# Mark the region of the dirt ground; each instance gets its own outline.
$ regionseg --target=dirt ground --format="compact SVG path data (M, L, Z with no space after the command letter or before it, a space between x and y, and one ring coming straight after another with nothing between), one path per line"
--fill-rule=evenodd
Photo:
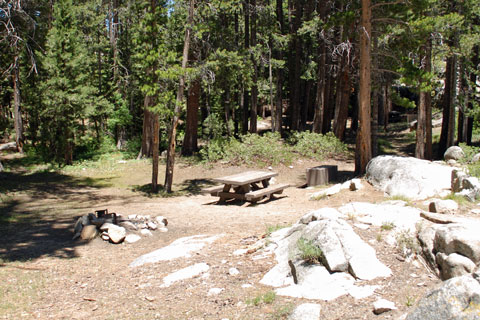
M167 198L151 197L140 190L150 182L151 167L148 161L130 161L122 163L113 159L102 167L80 167L63 174L44 172L26 175L22 171L5 173L0 183L12 183L7 194L1 195L0 212L3 216L0 225L0 318L5 319L281 319L298 304L309 302L321 304L321 319L396 319L405 313L429 289L440 282L431 272L420 263L404 261L395 249L381 240L386 233L378 228L366 230L353 229L365 240L375 247L378 258L392 270L393 276L363 283L382 285L373 296L358 301L346 295L329 302L300 299L277 296L267 301L261 297L272 292L273 288L259 284L260 278L274 266L274 256L256 260L252 259L253 254L238 256L231 254L236 250L246 247L265 235L269 227L291 225L307 212L323 207L337 207L352 201L380 202L384 200L383 194L364 182L365 188L355 192L345 190L334 196L316 201L309 201L309 194L317 190L295 187L304 184L306 168L322 164L338 164L340 181L353 177L354 162L329 160L324 162L298 161L291 168L282 166L273 168L279 175L276 182L294 185L274 200L266 200L253 205L239 201L220 205L209 195L199 194L200 187L209 185L211 178L241 172L251 168L220 166L209 168L199 165L177 164L174 175L174 189L181 191L182 195ZM71 240L74 220L79 216L103 208L123 215L138 214L155 216L162 215L168 219L168 233L158 232L133 244L113 245L98 238L88 243ZM128 266L137 257L165 246L178 238L201 234L223 236L191 257L132 268ZM209 278L199 277L179 282L167 288L161 287L164 276L200 261L210 265ZM398 309L378 316L373 314L373 302L380 297L394 301ZM224 288L219 295L207 295L210 288ZM234 266L241 272L235 276L229 275L228 270ZM8 166L8 159L4 156L2 162Z

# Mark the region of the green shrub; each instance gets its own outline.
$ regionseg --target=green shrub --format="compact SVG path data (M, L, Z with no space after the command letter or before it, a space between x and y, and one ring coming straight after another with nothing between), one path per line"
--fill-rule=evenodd
M202 160L206 162L215 162L220 160L224 158L225 156L225 150L229 144L229 140L219 139L213 139L208 142L207 145L202 148L199 153Z
M323 251L310 240L309 240L302 237L297 240L297 246L299 250L301 255L300 257L304 260L309 263L320 263L324 260L324 256Z
M332 155L346 153L347 149L346 145L339 140L334 134L330 132L325 135L304 131L306 132L294 132L292 136L289 139L289 143L293 145L293 150L299 154L306 157L322 160Z
M247 134L241 137L241 142L237 141L232 141L226 151L226 157L229 162L237 164L256 165L266 166L267 165L289 164L292 162L293 156L288 145L284 144L280 136L281 134L268 132L262 136L255 134Z
M480 148L474 146L470 146L464 143L460 143L459 146L460 147L461 147L465 155L466 156L459 160L460 163L470 163L472 159L475 154L479 153Z

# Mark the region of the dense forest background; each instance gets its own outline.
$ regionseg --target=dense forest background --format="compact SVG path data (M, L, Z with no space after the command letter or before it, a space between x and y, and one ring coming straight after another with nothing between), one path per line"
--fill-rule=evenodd
M271 119L271 131L283 137L304 131L346 139L347 119L352 119L348 128L356 137L356 172L363 173L370 158L377 153L376 132L386 129L393 106L400 106L417 115L415 157L430 159L442 156L446 148L459 142L471 143L479 115L479 87L480 3L476 0L397 0L327 1L305 0L169 0L35 0L0 0L0 140L16 139L18 151L35 153L46 161L67 164L107 147L135 150L139 157L153 157L152 185L156 189L159 151L167 150L166 190L170 192L176 149L189 156L199 151L199 140L205 141L204 150L222 147L223 142L257 133L257 120ZM432 112L435 108L443 113L442 129L436 149L439 154L432 154Z

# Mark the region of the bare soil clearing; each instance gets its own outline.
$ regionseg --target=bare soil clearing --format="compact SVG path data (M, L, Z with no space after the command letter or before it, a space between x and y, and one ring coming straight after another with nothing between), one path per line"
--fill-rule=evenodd
M266 200L253 204L237 201L220 205L216 203L217 198L200 194L200 189L211 184L211 178L238 173L253 168L231 167L208 168L178 163L175 169L174 189L182 191L183 195L169 198L151 197L138 190L150 182L151 167L148 161L131 161L124 163L113 162L103 168L81 168L64 175L49 172L26 175L20 171L3 174L11 185L9 194L3 195L0 204L0 221L16 218L12 223L0 225L0 318L9 319L221 319L281 319L297 305L309 301L278 296L272 301L254 300L274 289L258 284L259 280L274 264L274 256L256 260L252 260L252 254L239 256L231 254L236 250L246 247L265 235L268 227L291 225L307 212L323 207L337 207L352 201L380 202L384 200L383 194L364 182L365 188L355 192L345 190L334 196L317 201L310 201L308 195L316 190L290 187L274 200ZM395 248L382 241L383 230L373 228L362 230L355 228L356 232L376 249L378 258L393 270L393 277L364 282L383 286L372 296L358 301L346 295L329 302L310 301L321 304L321 319L377 319L396 318L403 314L429 289L440 282L424 265L402 261ZM145 237L133 244L112 245L98 238L88 243L71 240L73 223L78 216L104 208L123 215L136 214L165 216L169 221L167 233L155 232L153 237ZM128 266L137 257L165 246L179 238L199 234L216 235L223 234L221 238L190 257L132 268ZM322 162L298 161L291 168L280 166L272 170L279 172L276 182L300 186L305 184L305 168L326 164L338 164L341 180L352 178L353 161L329 161ZM176 283L167 288L160 287L164 277L175 271L193 264L205 262L210 266L209 278L199 277ZM373 314L373 303L379 297L394 301L398 309L378 316ZM224 288L218 295L208 295L210 288ZM233 266L241 272L233 277L228 272Z

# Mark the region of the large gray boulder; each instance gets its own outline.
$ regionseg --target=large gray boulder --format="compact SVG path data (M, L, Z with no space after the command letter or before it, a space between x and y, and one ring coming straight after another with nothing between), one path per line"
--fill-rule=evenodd
M462 221L449 223L441 225L439 224L433 224L422 230L418 235L418 239L422 248L422 252L427 261L433 268L437 270L438 275L444 280L470 273L480 264L480 233L478 233L480 226L478 221L471 219L463 219Z
M444 165L428 161L410 157L384 156L377 156L368 163L366 170L366 179L375 187L383 191L390 196L400 196L415 200L419 200L449 193L451 186L452 168Z
M466 276L456 277L444 282L437 288L430 292L420 300L416 307L407 315L406 320L440 320L438 319L461 320L480 319L479 306L480 308L480 283L470 275Z
M465 153L463 151L461 147L457 146L451 146L445 151L444 156L445 161L452 160L458 161L464 157L465 157Z

